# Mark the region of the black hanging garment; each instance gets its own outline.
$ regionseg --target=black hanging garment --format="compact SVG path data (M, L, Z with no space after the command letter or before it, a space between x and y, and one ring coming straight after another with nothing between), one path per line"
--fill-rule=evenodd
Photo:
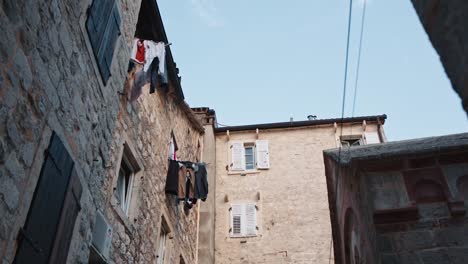
M165 192L169 194L178 195L179 179L179 164L177 161L173 160L169 160L169 167L166 180Z
M192 183L191 181L192 175L190 171L191 170L187 170L186 182L185 189L185 194L184 207L187 209L191 209L193 206L193 201L190 196L191 192Z
M158 74L159 66L159 60L156 56L151 63L147 73L150 84L150 94L154 93L156 91L156 87L158 87L160 82Z
M203 201L205 201L207 197L208 193L208 188L207 173L206 168L204 163L199 163L198 166L198 170L195 175L195 199L200 199Z

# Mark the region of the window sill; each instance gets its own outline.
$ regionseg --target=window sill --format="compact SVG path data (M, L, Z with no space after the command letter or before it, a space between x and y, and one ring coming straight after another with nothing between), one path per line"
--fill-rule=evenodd
M256 170L252 170L236 171L228 171L228 175L244 175L244 176L248 174L259 174L260 172L259 170L255 169Z
M125 227L128 233L133 237L133 235L135 231L135 227L130 221L129 217L124 213L122 209L118 204L117 200L113 195L111 201L111 206L114 211L118 216Z
M233 239L245 239L258 237L260 235L256 234L258 235L241 236L231 236L228 238Z

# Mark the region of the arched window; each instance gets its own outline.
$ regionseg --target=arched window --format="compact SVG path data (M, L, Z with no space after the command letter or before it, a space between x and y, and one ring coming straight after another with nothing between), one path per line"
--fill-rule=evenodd
M415 201L418 203L428 203L446 201L446 198L443 189L441 185L435 181L426 179L417 182L414 186L414 193Z

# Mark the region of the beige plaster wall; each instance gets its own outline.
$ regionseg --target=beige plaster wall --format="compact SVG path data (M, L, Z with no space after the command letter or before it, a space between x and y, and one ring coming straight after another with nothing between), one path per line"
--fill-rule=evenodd
M335 126L331 125L290 129L280 129L260 130L258 138L269 140L270 169L257 171L244 175L231 173L226 170L229 160L229 141L238 140L249 142L257 139L256 131L240 132L230 132L229 139L226 133L217 133L216 138L216 205L215 240L216 264L229 263L329 263L331 235L331 231L325 175L322 150L338 147L341 125ZM229 238L230 220L229 210L231 202L252 201L257 203L258 209L257 214L258 236L249 238ZM363 125L343 125L343 135L354 135L363 133ZM377 124L367 124L366 131L377 131Z

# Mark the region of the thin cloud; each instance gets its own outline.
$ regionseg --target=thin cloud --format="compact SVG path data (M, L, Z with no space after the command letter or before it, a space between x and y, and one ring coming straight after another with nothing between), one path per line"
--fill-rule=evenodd
M194 11L200 19L210 27L222 27L225 23L223 18L219 13L218 9L216 6L216 0L190 0L192 7Z

